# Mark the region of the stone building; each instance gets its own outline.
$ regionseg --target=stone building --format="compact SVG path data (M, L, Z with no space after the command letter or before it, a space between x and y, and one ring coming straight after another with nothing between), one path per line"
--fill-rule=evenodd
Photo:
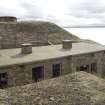
M24 44L21 45L21 48L12 49L8 49L0 50L0 86L1 88L6 87L20 85L22 85L35 82L42 80L60 76L60 75L64 75L73 72L80 71L84 71L92 73L99 76L103 76L104 74L104 64L103 62L105 54L105 47L101 45L97 44L92 44L83 42L73 43L73 42L69 40L65 40L64 39L63 44L55 45L44 46L36 47L32 47L32 45L28 43Z

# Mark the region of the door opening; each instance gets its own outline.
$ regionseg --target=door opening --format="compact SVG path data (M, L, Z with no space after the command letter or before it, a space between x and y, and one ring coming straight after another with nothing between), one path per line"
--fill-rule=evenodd
M35 82L37 82L43 79L44 77L44 67L42 66L38 66L40 67L36 67L32 68L32 77Z

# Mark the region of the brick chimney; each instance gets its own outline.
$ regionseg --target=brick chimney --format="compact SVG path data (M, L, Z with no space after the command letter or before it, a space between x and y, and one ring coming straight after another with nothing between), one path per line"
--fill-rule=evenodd
M24 54L28 54L32 53L32 44L30 43L23 43L25 44L21 44L21 53Z
M63 40L62 43L62 48L65 49L71 49L72 47L72 45L73 41L71 40Z

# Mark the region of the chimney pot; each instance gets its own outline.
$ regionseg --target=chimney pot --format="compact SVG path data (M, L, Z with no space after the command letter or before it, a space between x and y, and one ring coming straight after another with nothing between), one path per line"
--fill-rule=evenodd
M62 44L63 49L71 49L72 47L72 45L73 41L71 40L64 40L63 39Z
M21 44L21 53L24 54L28 54L32 53L32 44L30 43L23 43L25 44Z

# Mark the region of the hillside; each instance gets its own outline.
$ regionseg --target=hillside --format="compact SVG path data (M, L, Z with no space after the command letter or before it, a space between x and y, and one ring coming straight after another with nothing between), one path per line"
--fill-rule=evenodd
M89 39L81 39L82 42L93 44L96 44L103 45L99 43Z
M1 40L0 42L2 46L2 48L7 48L20 47L20 44L26 42L30 42L34 44L36 46L42 45L55 44L62 43L60 42L64 39L76 40L80 40L77 36L73 35L60 27L55 24L49 22L33 21L24 21L22 22L0 22L0 34Z
M27 86L19 86L11 88L9 88L5 90L0 90L0 105L104 105L105 101L105 80L102 79L91 74L90 74L83 72L78 72L74 74L69 74L65 76L61 76L61 77L48 80L43 81L38 83L26 85Z

